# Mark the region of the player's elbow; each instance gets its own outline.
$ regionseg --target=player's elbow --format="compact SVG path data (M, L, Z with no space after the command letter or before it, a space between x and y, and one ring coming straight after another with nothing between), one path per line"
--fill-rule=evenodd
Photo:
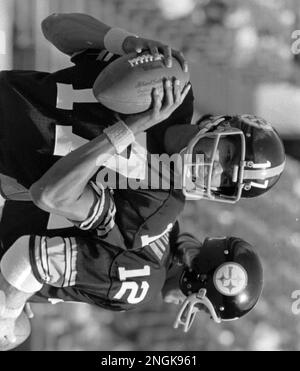
M51 212L57 209L59 204L58 198L55 193L48 187L46 187L37 182L32 185L29 190L31 198L34 204L39 208L46 211Z
M38 183L35 183L30 187L29 192L33 203L39 208L44 210L47 205L50 206L49 199L45 191L45 188L43 187L37 182Z
M51 39L51 35L53 34L54 30L57 30L58 23L60 22L61 16L61 15L57 13L53 13L44 19L41 24L41 28L44 35L47 39Z
M58 187L47 185L46 186L41 183L37 182L31 186L29 191L33 202L38 208L43 210L47 212L62 215L69 214L69 210L73 207L75 200L72 196L72 192L68 192L63 190Z
M70 21L72 21L72 17L68 14L60 13L54 13L43 20L41 24L42 31L46 39L51 43L59 50L65 54L72 55L74 51L73 48L70 48L70 40L72 41L73 36L71 31L71 35L69 30L73 28L70 25Z

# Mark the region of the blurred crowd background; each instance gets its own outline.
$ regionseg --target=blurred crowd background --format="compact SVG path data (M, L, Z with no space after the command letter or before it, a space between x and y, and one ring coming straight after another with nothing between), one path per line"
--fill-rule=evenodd
M242 350L300 350L300 316L292 312L293 292L300 289L300 170L298 160L300 156L300 55L292 54L292 33L300 27L300 2L295 0L54 0L0 0L0 69L33 69L52 71L70 65L69 58L60 53L43 38L40 26L42 19L54 12L85 12L111 25L122 27L139 35L161 40L183 51L190 64L191 78L196 97L195 116L207 113L221 114L228 113L256 113L269 120L281 133L289 155L284 177L270 194L257 200L243 201L235 206L220 205L202 201L197 203L189 202L181 219L186 229L199 237L231 235L240 236L257 246L263 261L265 272L265 286L262 298L254 311L240 321L218 325L207 319L206 315L200 316L188 335L171 328L178 308L162 303L159 294L157 302L140 310L126 313L113 313L82 304L34 305L33 335L22 349L41 350Z

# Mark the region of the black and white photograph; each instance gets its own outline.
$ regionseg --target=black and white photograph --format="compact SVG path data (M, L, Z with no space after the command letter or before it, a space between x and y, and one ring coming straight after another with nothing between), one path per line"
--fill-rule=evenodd
M0 351L99 351L98 366L201 366L199 351L300 351L300 0L0 0ZM138 351L144 358L134 358Z

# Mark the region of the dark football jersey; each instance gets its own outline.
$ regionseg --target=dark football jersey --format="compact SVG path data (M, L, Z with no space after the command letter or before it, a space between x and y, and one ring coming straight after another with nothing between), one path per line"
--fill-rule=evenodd
M6 201L4 205L0 226L0 241L1 247L0 254L0 258L19 237L32 234L50 237L59 235L60 237L88 236L92 234L99 238L104 237L110 232L110 236L109 243L125 247L123 238L118 228L115 223L115 216L116 210L114 202L109 189L99 189L96 185L91 182L90 184L98 195L97 201L93 206L90 213L85 221L81 222L75 222L54 214L50 214L40 209L31 202L25 201Z
M31 263L36 278L43 283L43 288L30 301L35 302L45 302L56 303L60 301L84 302L112 310L130 310L147 303L156 298L165 283L166 276L172 260L170 246L174 244L174 232L167 232L137 251L127 250L118 227L114 226L106 236L99 237L96 232L93 233L74 228L47 229L49 222L49 214L35 207L32 203L9 201L5 205L1 222L0 236L1 242L0 258L20 236L31 236L28 240Z
M112 245L104 239L75 237L66 238L58 237L48 238L37 236L31 236L30 241L31 261L36 277L46 284L33 300L38 302L51 299L60 299L64 301L79 301L97 305L110 310L129 310L152 301L158 296L165 282L170 257L169 250L168 234L155 241L159 253L155 253L150 245L136 251L125 250L118 246Z
M93 84L98 75L107 65L118 57L105 51L93 50L88 50L73 57L74 66L54 73L50 73L31 71L1 71L0 76L0 152L0 168L2 172L16 179L27 188L43 174L50 164L57 160L57 156L64 156L74 149L102 133L104 128L111 125L117 121L115 113L96 101L92 91ZM147 136L147 150L152 153L164 153L163 134L168 126L176 124L189 124L193 111L193 96L191 91L183 105L168 119L150 130Z
M48 168L61 156L63 156L84 143L102 133L103 128L110 125L116 121L113 112L98 103L92 93L93 82L101 70L106 66L108 62L98 59L99 52L95 54L91 51L90 59L81 56L79 63L72 67L51 74L33 71L4 71L0 73L0 171L5 174L14 178L21 184L28 188L43 175Z
M41 177L58 158L65 155L101 133L104 128L115 123L118 119L114 113L96 101L92 93L92 86L97 76L106 65L118 57L104 51L88 50L73 56L72 60L75 65L52 74L32 71L13 71L0 73L0 172L12 177L27 188ZM184 205L184 198L181 190L173 190L172 185L167 189L117 189L113 192L116 211L115 219L123 236L127 248L139 248L146 245L158 236L170 230ZM149 154L162 154L164 150L164 133L169 126L180 124L190 124L193 111L193 95L191 91L183 103L168 119L154 127L146 133L142 133L128 150L126 155L126 171L122 174L134 180L139 180L143 163L141 153L146 149Z

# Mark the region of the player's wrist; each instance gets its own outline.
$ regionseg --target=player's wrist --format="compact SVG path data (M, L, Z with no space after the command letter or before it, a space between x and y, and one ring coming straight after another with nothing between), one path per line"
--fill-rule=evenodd
M142 117L139 115L128 115L124 120L125 123L128 127L134 134L136 136L141 133L147 131L149 128L147 124L147 120L146 120Z
M123 29L119 28L112 28L105 34L104 39L104 45L105 49L114 54L121 55L122 55L126 54L127 50L127 43L133 38L137 38L138 36Z
M111 143L115 149L118 154L120 154L130 145L135 141L135 136L133 131L126 125L124 121L120 120L115 124L103 130L103 132Z

